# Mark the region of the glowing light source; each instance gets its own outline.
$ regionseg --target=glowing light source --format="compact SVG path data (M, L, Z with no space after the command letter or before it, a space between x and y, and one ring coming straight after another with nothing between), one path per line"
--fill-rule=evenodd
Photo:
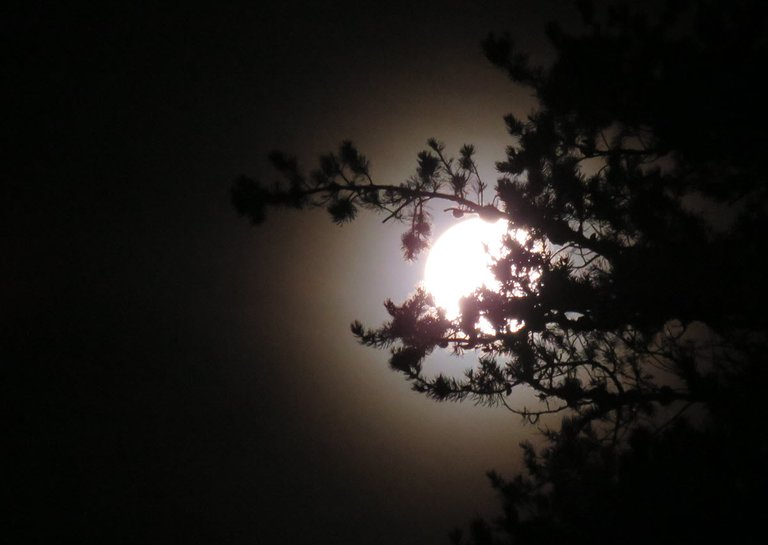
M457 317L459 313L459 299L469 294L479 287L484 285L490 289L499 289L499 284L488 267L494 258L500 256L503 236L507 231L507 222L502 220L492 224L476 217L458 223L447 230L436 240L431 249L425 266L424 281L425 288L433 295L436 305L444 308L449 319Z

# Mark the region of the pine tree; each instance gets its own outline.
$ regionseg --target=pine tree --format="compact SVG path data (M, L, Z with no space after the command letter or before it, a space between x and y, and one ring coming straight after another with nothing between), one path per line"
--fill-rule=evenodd
M505 116L511 141L504 159L495 164L500 177L490 189L480 179L472 145L465 145L453 159L439 140L430 139L413 175L397 186L377 183L367 160L350 141L320 159L319 169L302 174L295 159L276 152L271 158L283 181L268 188L245 176L236 181L231 194L238 211L261 224L268 206L326 207L336 223L351 222L362 208L406 224L402 240L405 259L413 259L430 244L432 208L508 223L510 232L524 232L525 239L510 234L492 268L500 289L480 289L462 300L460 316L450 320L423 289L401 304L385 302L391 320L376 329L354 322L352 332L363 344L390 350L390 366L405 376L415 390L438 400L465 400L504 405L534 424L545 414L564 414L562 429L548 432L549 447L540 453L526 446L527 475L508 482L492 473L492 481L505 500L505 515L495 526L478 520L470 532L475 543L491 543L500 535L513 535L520 542L617 542L617 535L598 532L606 511L628 491L629 482L643 483L631 506L618 511L615 530L629 527L654 498L647 489L653 479L638 480L643 468L683 467L680 486L692 486L703 466L681 464L684 441L698 446L707 462L729 465L749 485L723 479L699 497L712 500L724 491L742 496L737 505L747 505L767 481L750 453L748 470L736 471L735 457L714 447L721 440L733 441L726 422L738 417L756 452L768 453L766 434L756 425L763 411L757 402L765 376L766 298L765 269L761 263L766 229L766 82L755 74L768 61L765 8L759 2L671 1L650 14L616 2L600 10L581 0L584 32L571 35L554 23L546 31L558 55L550 67L533 66L509 36L489 36L484 43L485 55L517 84L531 88L539 105L526 119ZM438 348L479 355L476 366L463 377L425 375L422 364ZM712 507L697 503L681 509L672 535L677 543L694 539L684 530L694 513ZM514 406L511 395L521 387L533 388L541 404L531 407ZM710 424L703 430L684 423L678 416L693 409ZM656 528L650 523L627 540L651 539ZM580 494L588 494L596 510L591 514ZM729 522L742 519L729 509ZM671 528L673 517L658 523Z

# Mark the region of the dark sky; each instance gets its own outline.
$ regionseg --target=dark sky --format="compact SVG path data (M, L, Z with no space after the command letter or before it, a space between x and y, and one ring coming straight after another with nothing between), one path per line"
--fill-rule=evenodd
M487 32L508 30L545 60L547 52L541 33L545 20L572 15L561 2L512 1L504 2L422 2L399 5L362 2L272 2L260 7L218 3L207 8L139 6L17 4L2 16L5 87L11 87L1 134L5 157L0 198L0 306L4 463L9 531L23 534L22 542L241 543L444 543L448 530L498 509L483 472L491 468L512 472L519 456L518 441L536 433L503 410L433 403L416 395L386 364L386 354L357 346L347 327L354 318L375 326L384 318L383 299L402 300L420 279L424 262L402 262L398 228L371 216L339 229L322 213L274 214L256 230L236 215L228 196L230 183L241 172L268 179L265 155L274 148L295 152L307 164L349 137L371 158L375 178L397 183L413 172L416 154L432 135L445 141L455 153L464 142L477 144L488 178L505 145L502 114L529 111L531 99L485 61L478 45Z

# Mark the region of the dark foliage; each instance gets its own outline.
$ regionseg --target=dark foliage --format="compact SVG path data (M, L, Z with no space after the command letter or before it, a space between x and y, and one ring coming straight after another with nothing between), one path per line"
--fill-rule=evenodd
M765 8L760 2L670 1L652 14L619 2L596 6L580 1L585 31L573 36L554 23L546 31L558 55L549 67L532 66L509 37L490 37L483 43L487 57L517 83L530 87L540 104L527 118L505 117L511 140L489 203L469 145L462 147L458 161L447 156L443 144L433 139L418 157L417 172L401 185L379 185L373 181L367 160L349 143L320 160L320 168L305 178L294 161L277 154L272 160L285 179L269 191L244 178L232 190L237 209L258 223L267 205L326 206L336 222L353 219L358 207L377 211L408 225L402 241L408 260L429 245L429 202L446 200L455 217L469 214L510 223L503 254L492 267L500 289L481 289L463 300L460 317L450 321L422 290L401 305L385 303L392 320L375 330L353 323L352 332L366 345L391 349L391 367L404 374L416 390L438 400L464 400L504 405L533 424L547 414L565 414L561 429L547 432L548 445L541 453L525 446L528 475L509 481L490 475L505 502L504 517L495 523L478 521L471 527L471 541L479 544L512 538L515 543L693 542L707 535L747 537L753 503L765 498L766 473L761 462L768 450L760 402L766 342L766 281L762 261L768 200L763 151L766 147L766 82L754 73L768 63ZM422 362L437 348L478 352L478 364L462 378L423 375ZM514 406L514 392L523 387L535 390L541 403L534 407ZM695 413L696 426L680 416Z

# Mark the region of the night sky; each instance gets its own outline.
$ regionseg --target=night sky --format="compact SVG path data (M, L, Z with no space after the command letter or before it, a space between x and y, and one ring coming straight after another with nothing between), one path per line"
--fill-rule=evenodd
M479 43L491 31L508 31L545 61L544 22L573 15L562 2L511 1L503 2L338 3L269 2L267 6L213 5L205 8L126 5L120 8L19 3L2 16L5 83L13 98L5 101L2 141L5 156L0 197L0 294L5 513L11 517L2 530L23 536L23 543L445 543L450 528L465 525L477 514L492 516L499 508L484 473L493 467L509 475L519 464L518 442L537 434L504 409L435 403L419 396L387 366L387 354L358 346L348 329L354 318L373 326L385 319L384 299L402 301L420 280L425 260L406 264L400 255L400 228L371 215L340 228L322 212L271 214L266 224L255 229L237 214L229 199L230 184L241 173L268 180L267 152L277 148L297 154L306 167L345 138L353 140L371 160L374 178L397 184L415 171L416 155L434 135L456 154L463 143L474 143L488 179L507 144L502 115L529 112L532 99L484 60ZM436 230L446 229L450 219L437 217Z

